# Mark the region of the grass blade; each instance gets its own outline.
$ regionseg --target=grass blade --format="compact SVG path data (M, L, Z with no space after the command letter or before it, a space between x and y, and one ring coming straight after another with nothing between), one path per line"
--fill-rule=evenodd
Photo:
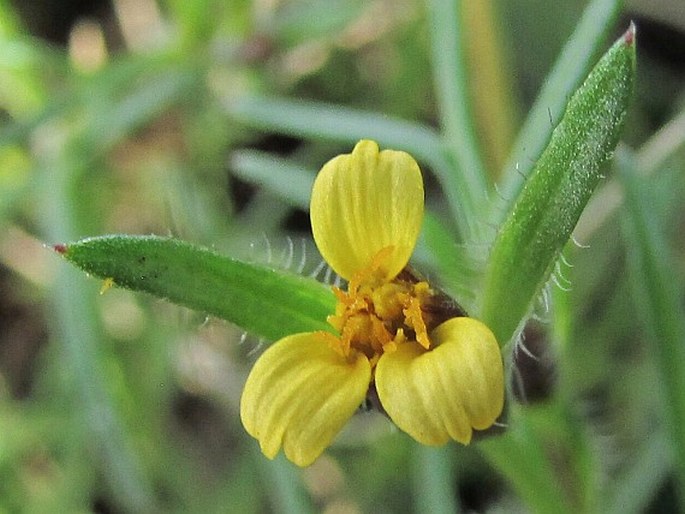
M685 412L685 314L682 307L679 281L674 279L673 270L678 267L669 257L670 251L662 233L662 227L655 215L644 180L639 180L634 174L632 165L622 165L621 177L626 197L625 201L626 209L624 232L628 245L628 264L634 288L634 297L640 314L643 318L662 380L666 411L666 430L670 434L675 454L676 472L678 478L681 507L685 507Z
M375 113L323 103L251 95L230 100L226 104L227 110L232 117L255 128L281 132L292 136L318 140L336 140L352 145L364 138L376 140L382 147L406 151L431 168L441 182L452 214L465 239L469 240L475 229L470 212L468 193L471 189L464 174L454 172L454 165L450 159L439 134L429 127Z
M460 3L452 0L431 0L428 4L433 64L435 86L443 137L456 165L453 169L461 186L466 188L462 193L462 201L467 202L464 207L473 231L476 227L474 221L487 194L487 183L485 169L479 152L477 139L470 106L469 92L463 46L461 40L464 32L461 19Z

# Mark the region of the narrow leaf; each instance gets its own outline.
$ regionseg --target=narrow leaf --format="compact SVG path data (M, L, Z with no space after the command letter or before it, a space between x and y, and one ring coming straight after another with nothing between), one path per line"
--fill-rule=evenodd
M644 322L661 380L661 390L664 398L666 429L671 437L675 458L681 506L685 507L685 431L683 427L685 419L685 312L682 307L681 287L673 272L679 266L671 257L663 232L663 223L658 219L644 182L634 175L633 165L623 166L620 176L626 196L625 203L627 215L623 225L628 251L628 267L633 284L634 298L639 315Z
M531 415L521 405L513 405L509 414L509 428L501 436L485 438L478 443L478 449L486 459L510 484L513 489L525 504L529 512L545 513L552 512L560 514L571 514L572 510L558 476L545 450L543 438L534 425Z
M654 499L654 495L667 479L672 467L673 456L669 442L661 431L653 431L638 446L630 466L618 475L603 494L601 512L608 514L638 514L648 512L649 503Z
M462 42L463 25L459 2L451 0L432 0L427 3L430 27L432 36L431 45L436 95L443 136L446 145L450 150L455 163L454 172L458 177L459 186L466 188L462 193L464 202L468 202L466 208L469 220L482 210L477 208L485 199L487 188L486 174L479 151L470 104L466 62Z
M112 279L116 285L135 290L147 292L175 303L231 321L251 333L272 340L294 333L330 329L325 317L333 312L335 301L330 289L315 280L290 273L232 259L203 248L176 239L153 236L132 236L112 235L85 239L66 245L55 245L55 250L84 271L102 279Z
M325 103L255 95L247 95L225 101L227 112L236 119L248 125L270 131L277 131L297 137L310 138L314 140L334 140L354 144L363 138L375 139L382 146L395 149L401 149L428 163L433 167L444 172L451 164L446 159L444 147L439 134L428 126L388 116L383 114Z
M520 191L524 178L529 175L535 162L545 148L548 141L550 118L557 121L564 112L565 102L586 76L599 53L624 4L624 0L592 0L587 6L580 21L562 51L539 94L515 142L499 189L505 198L515 198Z
M253 127L314 140L334 140L354 145L361 139L374 139L383 148L403 150L413 155L417 160L431 168L440 182L454 219L466 241L473 241L477 232L478 221L473 218L474 204L471 197L473 186L472 177L454 171L453 160L445 147L443 138L432 127L388 116L384 114L324 103L254 95L228 99L225 104L227 111L233 118Z
M582 211L601 177L601 168L616 146L632 91L635 63L635 31L632 25L602 58L569 102L565 114L551 136L550 142L538 161L530 177L501 228L493 247L487 272L482 317L495 333L501 345L510 339L529 312L534 299L548 279L560 251L569 238Z
M285 159L266 152L251 150L239 150L232 153L230 164L232 170L236 176L249 182L257 184L292 205L306 211L309 209L310 197L316 172L305 168Z

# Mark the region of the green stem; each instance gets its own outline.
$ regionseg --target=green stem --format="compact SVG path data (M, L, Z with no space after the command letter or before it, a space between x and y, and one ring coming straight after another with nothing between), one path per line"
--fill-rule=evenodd
M450 447L433 448L418 444L414 444L414 488L416 500L416 512L429 514L455 514L461 511L455 497L454 485L455 481L451 450Z
M314 512L313 506L303 486L300 476L301 471L288 461L281 455L272 461L268 461L260 454L255 457L260 463L260 467L263 469L265 477L268 481L268 489L272 503L273 511L285 514L305 514Z

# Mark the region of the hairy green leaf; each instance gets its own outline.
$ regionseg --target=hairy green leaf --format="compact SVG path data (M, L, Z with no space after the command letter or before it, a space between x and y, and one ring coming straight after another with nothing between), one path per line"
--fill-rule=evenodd
M576 90L588 73L593 63L599 55L623 7L624 0L591 0L587 5L581 20L561 52L539 93L537 98L529 113L513 147L509 161L504 169L505 173L499 189L506 198L514 198L520 191L524 180L532 170L535 159L540 156L548 142L549 118L556 120L563 114L567 98Z
M102 279L112 279L116 285L135 290L147 292L175 303L225 319L256 335L275 340L292 333L331 329L325 318L334 311L335 299L330 289L315 280L291 273L233 259L218 254L214 251L171 238L152 236L133 236L111 235L84 239L74 243L54 246L55 250L84 271Z
M568 240L584 208L601 177L601 167L611 155L617 143L632 92L635 68L635 30L632 24L593 69L584 83L569 100L566 111L507 218L502 225L493 247L486 276L482 317L494 332L501 344L508 342L529 312L536 296L547 281L562 248Z

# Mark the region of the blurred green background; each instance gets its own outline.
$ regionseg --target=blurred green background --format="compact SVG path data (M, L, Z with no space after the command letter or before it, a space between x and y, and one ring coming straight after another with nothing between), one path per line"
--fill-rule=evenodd
M550 497L560 503L556 512L678 512L680 489L663 390L663 362L679 370L685 362L661 356L640 285L649 281L631 261L635 242L626 226L620 187L609 178L580 222L564 273L571 287L553 288L554 315L528 326L525 351L516 351L510 387L515 401L507 434L464 447L454 444L440 450L420 448L373 413L359 413L334 447L309 469L298 470L282 459L267 461L241 426L236 412L242 384L263 343L232 326L159 300L115 288L99 296L100 283L71 268L42 246L107 233L174 235L246 259L311 273L321 263L310 237L307 208L312 173L332 156L352 149L348 141L316 128L321 119L335 128L341 106L375 114L367 123L396 118L435 128L440 122L427 3L416 0L127 0L0 2L0 512L513 512L546 511ZM647 204L656 228L649 251L673 265L665 268L683 306L685 240L685 7L682 0L636 0L623 5L601 51L634 20L638 35L638 73L635 97L616 161L628 153L638 169L640 201ZM513 141L557 57L582 16L586 1L479 0L462 5L467 93L484 162L493 182L503 176ZM430 209L439 217L445 208L439 180L426 168ZM441 271L422 246L417 257L428 271ZM666 310L663 319L682 322L683 312Z

